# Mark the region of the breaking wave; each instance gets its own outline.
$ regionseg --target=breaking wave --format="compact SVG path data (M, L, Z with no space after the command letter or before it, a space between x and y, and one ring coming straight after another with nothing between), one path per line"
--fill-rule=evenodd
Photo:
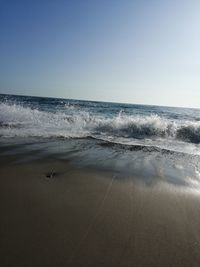
M144 140L148 139L155 140L159 139L170 140L177 140L189 143L198 144L200 143L200 121L190 121L172 120L156 115L128 115L121 112L114 116L110 116L103 114L99 114L70 105L65 105L65 107L62 111L58 110L54 112L50 111L42 111L38 109L17 104L1 103L0 106L0 136L7 137L12 137L17 136L24 137L28 136L43 137L83 138L89 136L105 140L106 137L117 140L121 138L129 140Z

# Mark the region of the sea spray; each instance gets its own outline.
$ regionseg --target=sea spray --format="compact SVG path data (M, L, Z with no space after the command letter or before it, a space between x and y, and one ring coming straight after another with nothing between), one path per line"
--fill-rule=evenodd
M200 141L200 115L199 110L181 109L175 108L155 107L132 105L95 102L89 102L73 100L45 99L41 98L6 96L0 96L0 136L5 137L30 137L55 138L59 137L68 138L83 138L90 137L101 140L130 145L140 144L145 145L151 145L174 150L181 146L181 151L185 146L194 144L195 151Z

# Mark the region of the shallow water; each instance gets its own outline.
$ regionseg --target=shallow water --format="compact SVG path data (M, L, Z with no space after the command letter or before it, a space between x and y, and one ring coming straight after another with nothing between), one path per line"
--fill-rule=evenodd
M50 98L46 98L0 95L0 158L14 158L15 163L26 162L51 157L60 160L69 161L78 168L87 167L112 171L118 174L118 177L131 176L139 177L146 185L153 185L160 181L179 186L200 189L200 122L200 109L191 109L151 106L108 103Z
M62 137L66 139L71 138L92 138L118 144L123 144L129 146L149 146L152 148L157 148L194 154L200 154L200 110L196 109L177 108L153 106L123 104L61 99L33 97L0 95L0 137L22 137L26 138L30 137L55 138Z

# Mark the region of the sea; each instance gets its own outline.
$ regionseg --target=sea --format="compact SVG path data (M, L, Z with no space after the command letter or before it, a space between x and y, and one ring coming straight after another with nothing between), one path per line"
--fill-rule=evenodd
M200 168L199 164L200 154L200 110L196 109L116 103L89 101L55 98L10 95L0 94L0 156L5 156L12 153L24 155L20 160L33 160L51 155L56 158L69 160L78 167L92 167L126 173L145 177L146 183L152 183L151 176L165 177L170 182L183 184L189 181L196 186L200 180ZM13 148L9 150L2 149L9 146Z

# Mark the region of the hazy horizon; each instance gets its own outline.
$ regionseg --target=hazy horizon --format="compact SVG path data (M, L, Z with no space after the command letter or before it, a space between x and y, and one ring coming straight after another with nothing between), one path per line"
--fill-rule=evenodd
M166 105L150 104L140 103L126 102L108 101L101 100L89 99L70 98L64 97L57 97L49 95L50 96L38 95L32 95L20 94L4 93L0 93L0 95L16 96L23 97L28 97L45 98L61 99L68 100L82 101L91 102L109 103L116 104L125 104L129 105L148 106L165 107L174 108L196 109L200 109L200 107L192 107L180 106Z
M79 1L20 1L16 1L0 1L0 27L1 31L0 54L0 94L10 94L98 101L180 107L200 108L200 53L199 49L200 43L199 31L200 21L200 4L197 0L187 1L128 1Z

